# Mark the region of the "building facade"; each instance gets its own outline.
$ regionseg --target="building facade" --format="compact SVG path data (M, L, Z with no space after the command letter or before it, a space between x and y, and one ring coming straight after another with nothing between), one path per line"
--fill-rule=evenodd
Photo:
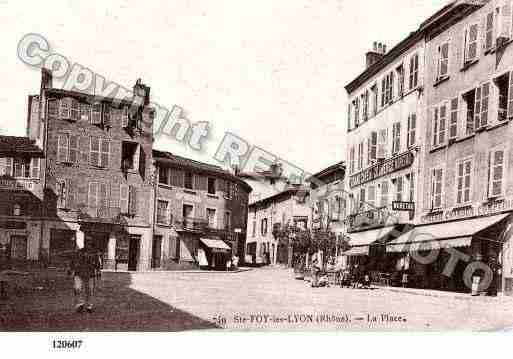
M443 266L440 260L428 265L416 265L418 274L432 278L424 284L429 287L468 290L463 273L470 263L483 263L492 270L493 278L489 288L491 292L513 292L513 253L511 249L511 235L508 231L511 221L510 213L513 209L513 154L511 144L513 128L510 122L513 117L513 48L510 43L513 38L512 0L488 0L490 1L456 2L449 6L425 23L426 53L425 95L426 101L426 150L424 154L422 183L423 193L418 199L417 230L429 233L443 227L444 237L456 239L439 241L443 247L455 248L468 257L458 263L453 276L445 281L439 279ZM469 228L463 232L453 233L457 228Z
M277 234L279 230L290 226L297 227L303 230L309 229L311 224L311 213L310 206L308 202L308 190L302 186L298 185L290 185L288 189L250 204L248 208L248 221L246 245L246 257L245 262L249 264L259 265L272 264L283 264L290 265L292 257L291 249L287 241L281 240Z
M43 190L41 178L41 158L44 152L33 141L25 137L0 136L0 196L2 200L0 206L0 262L4 262L8 259L14 262L18 261L37 260L39 256L40 244L39 240L42 228Z
M245 246L248 198L252 188L238 177L224 170L220 167L192 160L156 150L153 153L158 175L158 181L155 208L155 232L153 240L153 268L176 269L207 267L225 270L227 261L234 256L239 257L241 263L244 258Z
M375 43L372 50L366 54L366 70L346 86L348 95L347 162L348 178L346 182L349 212L347 218L347 226L349 242L353 248L345 254L354 262L362 262L374 270L384 270L392 265L386 257L383 243L389 240L391 231L401 231L414 221L414 204L419 193L418 180L420 174L424 137L424 101L425 43L421 30L416 30L388 52L383 44Z

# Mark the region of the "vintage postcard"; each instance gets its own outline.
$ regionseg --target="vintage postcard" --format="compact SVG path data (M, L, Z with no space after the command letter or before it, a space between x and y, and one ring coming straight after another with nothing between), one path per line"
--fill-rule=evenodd
M0 120L0 332L229 332L356 331L360 332L501 331L513 329L513 0L251 1L200 1L22 2L0 1L0 28L4 46L0 58L0 107L4 115ZM79 335L52 338L52 349L79 349L83 342Z

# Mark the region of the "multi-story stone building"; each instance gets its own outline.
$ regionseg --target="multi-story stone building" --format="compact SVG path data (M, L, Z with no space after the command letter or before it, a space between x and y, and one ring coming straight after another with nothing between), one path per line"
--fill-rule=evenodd
M156 199L155 228L152 267L170 269L203 266L217 268L225 268L227 261L236 255L243 263L245 246L248 198L252 188L238 177L224 170L220 167L188 159L164 152L154 150L153 154L158 174L158 183Z
M425 67L424 60L425 44L422 31L418 30L413 32L388 52L383 44L375 42L372 50L366 54L366 69L345 87L348 94L347 162L348 170L347 190L349 194L348 234L352 248L346 254L356 261L368 262L370 268L379 269L387 264L383 242L390 239L390 233L395 229L401 231L405 225L413 221L413 206L419 192L416 184L419 175L422 146L424 139L422 127L425 122L423 112L425 97L423 92Z
M40 244L39 240L42 228L42 216L43 188L41 180L41 159L43 152L33 141L25 137L0 136L0 262L4 262L8 258L13 261L37 260L39 256Z
M139 270L149 268L152 234L151 218L153 198L152 170L153 112L149 105L149 88L139 82L134 86L134 99L140 98L142 105L134 107L132 101L101 97L53 88L51 71L43 70L40 96L30 98L33 106L38 99L38 111L30 111L27 135L43 147L44 158L41 163L42 183L44 192L43 201L43 227L41 231L39 257L55 265L65 259L65 255L75 248L76 243L93 248L103 254L104 268Z
M291 247L288 242L281 240L275 234L281 229L291 226L297 227L303 230L310 228L311 218L311 211L308 202L308 190L300 185L289 185L288 188L280 192L249 204L248 211L248 221L246 245L246 263L261 265L264 264L291 264L292 256Z
M443 248L456 248L463 256L448 279L441 274L447 254L441 255L435 262L423 265L416 262L412 271L425 279L424 286L468 291L470 278L465 278L464 272L470 262L483 263L492 270L493 279L489 290L513 292L513 255L510 229L513 206L513 150L511 143L513 128L510 121L513 117L513 33L513 2L509 0L490 0L486 1L456 1L447 6L424 23L426 44L426 70L424 95L426 104L425 153L423 160L422 195L417 198L417 232L429 234L438 240L437 246ZM422 236L413 236L409 239L404 236L394 241L389 251L395 253L412 251ZM431 248L427 241L424 248Z

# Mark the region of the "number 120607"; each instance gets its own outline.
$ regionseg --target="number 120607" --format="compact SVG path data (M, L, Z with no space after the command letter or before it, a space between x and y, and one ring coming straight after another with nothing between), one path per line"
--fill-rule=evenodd
M81 348L83 341L81 340L54 340L53 339L52 344L53 349L77 349Z

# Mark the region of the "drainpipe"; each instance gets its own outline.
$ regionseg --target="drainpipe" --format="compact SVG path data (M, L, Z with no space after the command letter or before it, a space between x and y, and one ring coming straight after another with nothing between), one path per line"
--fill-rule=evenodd
M152 163L154 169L153 182L153 199L152 218L150 242L150 269L152 268L153 252L153 244L155 231L156 213L157 194L158 174L157 169L156 162L153 158ZM161 251L161 261L162 259L162 249ZM161 242L161 249L162 247L162 243L164 242ZM162 262L161 265L162 267Z

